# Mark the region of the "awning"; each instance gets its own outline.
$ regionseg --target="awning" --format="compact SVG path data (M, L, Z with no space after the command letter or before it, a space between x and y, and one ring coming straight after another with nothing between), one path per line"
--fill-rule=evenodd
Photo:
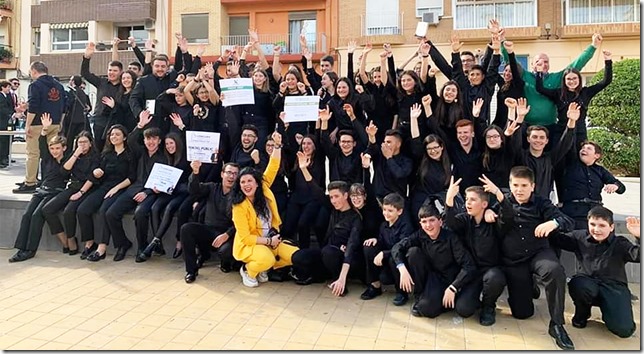
M66 29L83 28L87 28L88 26L88 22L77 22L73 23L68 23L54 24L50 24L50 29Z

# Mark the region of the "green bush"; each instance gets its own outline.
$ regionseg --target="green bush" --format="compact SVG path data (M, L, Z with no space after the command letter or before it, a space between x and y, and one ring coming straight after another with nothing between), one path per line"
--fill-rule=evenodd
M592 128L588 130L588 136L589 140L596 142L603 148L603 155L598 162L611 171L614 175L631 176L640 176L640 141L639 136L627 136L623 134L610 131L605 128Z
M604 150L604 154L600 162L607 168L616 175L639 176L641 159L640 152L640 96L641 92L640 81L640 59L628 59L613 63L613 79L611 83L594 97L588 109L589 126L593 128L588 131L590 139L600 144ZM603 69L590 80L589 84L594 84L602 80L604 75Z
M640 129L640 59L628 59L613 63L613 82L595 96L588 110L589 125L593 127L606 127L611 131L631 136L635 136L639 135ZM590 80L590 84L597 83L603 79L604 71L603 69Z

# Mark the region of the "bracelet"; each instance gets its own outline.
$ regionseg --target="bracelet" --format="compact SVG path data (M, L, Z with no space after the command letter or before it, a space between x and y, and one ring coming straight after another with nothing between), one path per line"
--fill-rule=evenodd
M82 196L85 192L81 190L78 191Z
M284 146L280 144L281 145L276 145L275 144L274 149L280 149Z
M423 58L425 58L429 57L429 55L422 55Z
M272 247L272 239L268 237L266 237L267 241L267 245L266 243L267 246Z
M457 293L457 288L456 290L455 286L451 285L447 288L455 294Z
M79 158L79 156L73 155L71 156L77 159Z

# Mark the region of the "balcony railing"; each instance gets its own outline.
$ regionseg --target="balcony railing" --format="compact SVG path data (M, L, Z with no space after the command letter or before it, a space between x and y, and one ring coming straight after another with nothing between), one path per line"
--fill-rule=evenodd
M259 34L259 41L264 53L267 55L272 54L274 45L281 45L281 54L297 54L301 53L301 49L299 39L299 33L291 33L287 34ZM319 33L315 34L306 34L308 50L312 53L322 53L327 52L327 39L325 33ZM232 35L221 37L221 50L222 54L226 49L231 49L238 45L242 47L250 42L250 36L246 35Z
M566 25L588 24L608 24L634 22L640 22L640 10L639 1L633 0L618 1L612 0L607 0L604 2L598 2L587 0L569 0L565 2L565 21Z
M364 36L391 35L399 35L403 34L402 25L404 22L404 12L390 11L380 11L376 12L368 12L364 15L360 15L361 23L361 35Z
M13 5L14 0L0 0L0 9L5 10L12 11L14 3Z

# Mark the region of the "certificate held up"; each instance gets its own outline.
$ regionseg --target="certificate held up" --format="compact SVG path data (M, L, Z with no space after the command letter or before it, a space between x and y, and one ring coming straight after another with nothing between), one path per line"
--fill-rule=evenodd
M285 97L284 109L285 115L285 123L302 122L314 121L318 120L319 104L320 97L316 95L314 96L289 96Z

